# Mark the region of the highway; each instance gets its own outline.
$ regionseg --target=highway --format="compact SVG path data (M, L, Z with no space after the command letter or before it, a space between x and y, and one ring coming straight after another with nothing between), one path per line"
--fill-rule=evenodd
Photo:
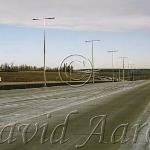
M10 120L13 124L13 122L25 120L29 118L35 117L46 113L76 105L86 102L94 100L96 95L96 99L97 99L105 95L122 90L123 90L123 83L119 83L115 82L117 83L104 83L92 85L85 85L81 87L73 88L69 86L63 86L48 88L27 89L23 90L0 91L0 115L1 123L6 123L6 124L10 123ZM135 82L133 83L126 83L125 86L127 88L135 86L137 83Z
M121 82L109 83L102 83L90 84L79 87L73 88L69 86L60 86L56 87L40 88L17 90L0 90L0 120L1 128L9 124L18 123L37 123L41 124L47 120L46 116L49 114L53 116L48 122L50 122L48 133L52 132L52 129L60 123L63 122L68 113L73 111L77 111L79 113L74 114L69 125L67 133L67 137L69 137L69 141L63 144L55 143L57 144L52 144L48 142L41 144L38 136L31 143L27 144L22 144L21 141L17 141L12 144L8 144L6 143L1 145L1 149L9 150L10 149L19 150L21 145L23 150L44 150L48 149L57 150L75 150L77 145L79 145L84 142L92 130L92 126L90 126L90 118L100 115L108 115L108 122L106 131L106 135L105 139L108 143L104 144L98 143L98 136L93 136L86 145L78 149L89 150L96 150L100 149L107 150L114 150L125 147L124 145L116 144L109 143L114 128L118 125L122 123L127 123L132 124L136 122L144 111L146 107L149 103L150 93L149 95L150 85L150 81L136 81L134 82L125 82L124 86ZM128 150L131 146L133 150L132 144L128 144ZM19 136L19 131L16 130L17 136Z

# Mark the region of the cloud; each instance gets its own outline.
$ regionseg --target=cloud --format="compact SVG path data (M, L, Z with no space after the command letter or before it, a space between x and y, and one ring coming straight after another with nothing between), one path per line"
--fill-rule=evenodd
M74 30L97 31L150 31L150 11L149 7L150 5L150 1L146 0L75 0L19 0L0 0L0 24L12 24L24 26L41 26L42 22L32 22L32 18L36 17L40 18L47 17L56 17L56 19L52 21L52 20L47 22L47 26L53 28L61 28Z

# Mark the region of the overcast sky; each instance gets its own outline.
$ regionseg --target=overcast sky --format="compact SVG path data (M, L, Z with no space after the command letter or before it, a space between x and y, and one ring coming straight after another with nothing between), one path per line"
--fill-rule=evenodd
M111 55L107 53L107 50L117 50L120 52L115 55L115 65L120 68L122 65L119 59L120 56L128 56L129 60L128 61L133 63L140 68L150 68L150 58L149 60L150 52L150 0L0 0L0 63L6 63L4 62L19 64L25 64L38 65L42 66L43 62L43 32L42 28L36 28L42 26L42 21L32 21L32 18L55 17L55 20L51 20L46 22L47 29L46 34L46 41L47 63L48 66L58 66L64 58L71 54L80 54L90 59L91 59L91 48L89 44L85 44L85 40L99 39L102 41L94 46L95 66L98 67L111 67Z
M76 30L87 30L110 31L129 31L136 30L145 31L150 30L150 0L0 0L0 23L24 25L36 25L31 20L31 18L36 17L42 17L44 16L51 17L55 16L57 19L49 24L53 26L61 28L68 28Z

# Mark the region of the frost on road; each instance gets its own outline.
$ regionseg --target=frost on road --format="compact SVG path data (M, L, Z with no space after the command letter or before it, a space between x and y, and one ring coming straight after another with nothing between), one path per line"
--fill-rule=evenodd
M30 150L34 149L38 150L49 149L58 150L62 149L67 150L73 150L77 149L77 145L84 143L92 131L93 127L97 122L97 120L93 121L90 126L90 121L93 117L101 115L107 115L106 131L104 139L108 143L99 143L99 137L95 135L90 139L88 141L81 149L88 150L96 150L101 149L105 150L130 149L141 149L148 148L148 144L146 144L142 138L146 138L140 134L138 139L139 143L133 145L131 141L126 144L121 145L120 143L114 144L111 143L111 137L116 127L121 124L129 123L130 127L127 135L131 136L130 130L133 125L140 122L142 120L143 122L148 120L145 114L148 114L148 107L150 95L149 96L150 85L148 81L137 81L135 82L125 82L125 84L119 83L102 83L92 84L86 85L82 87L74 88L67 86L63 86L46 88L32 89L18 90L4 91L0 91L0 119L1 129L9 124L22 123L30 123L34 126L36 122L41 125L48 121L49 127L46 136L49 139L43 144L40 143L40 136L35 137L31 143L27 144L23 144L21 137L18 141L11 144L5 143L1 145L1 149L13 149L15 150L20 149L20 145L25 150ZM50 135L52 135L55 127L63 122L68 114L73 111L77 111L78 113L71 116L66 135L68 137L68 141L63 143L56 142L55 144L50 144ZM15 135L22 137L20 132L15 128ZM1 137L1 141L8 133L9 129L7 129L4 137ZM30 129L30 133L35 132L35 128L33 126L34 130ZM120 136L122 132L120 130L117 135ZM142 132L146 132L144 128Z

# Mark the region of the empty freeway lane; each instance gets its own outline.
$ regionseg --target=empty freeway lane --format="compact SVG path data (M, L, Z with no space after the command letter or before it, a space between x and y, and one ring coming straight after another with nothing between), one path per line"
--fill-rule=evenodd
M0 113L1 135L1 149L12 150L22 149L25 150L45 150L47 149L58 150L62 149L67 150L83 149L84 150L97 150L101 149L105 150L127 149L125 148L131 149L136 148L131 141L133 140L131 132L133 132L132 127L139 122L140 117L144 123L147 119L144 114L147 113L146 109L149 105L150 95L149 93L150 89L150 81L137 81L135 82L126 82L124 86L120 83L100 83L82 86L84 87L72 88L67 86L35 89L5 91L0 91ZM130 140L126 144L115 143L123 134L123 130L128 126L126 133L126 138L130 137ZM142 140L141 149L147 146L147 142ZM10 127L6 127L9 125L14 127L13 134L10 134ZM114 132L120 124L123 127ZM24 128L27 123L29 128ZM101 130L104 133L100 134ZM139 136L140 140L143 137Z

